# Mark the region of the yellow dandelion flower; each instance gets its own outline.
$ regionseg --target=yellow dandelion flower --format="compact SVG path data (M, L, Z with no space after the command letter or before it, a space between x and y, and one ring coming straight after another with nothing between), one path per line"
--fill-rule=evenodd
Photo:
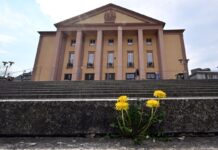
M124 110L128 110L129 108L129 104L126 102L117 102L115 105L116 110L119 111Z
M158 100L151 99L146 101L146 106L152 108L160 107L160 104Z
M155 90L153 95L158 98L165 98L166 97L166 93L164 91L160 90Z
M128 97L126 96L120 96L117 101L118 102L127 102L128 101Z

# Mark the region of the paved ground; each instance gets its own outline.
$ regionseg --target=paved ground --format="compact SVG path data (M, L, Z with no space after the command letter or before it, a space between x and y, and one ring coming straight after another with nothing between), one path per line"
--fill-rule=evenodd
M167 150L165 149L172 150L218 150L218 136L213 137L188 137L186 138L182 137L178 138L174 138L168 141L159 141L147 140L140 145L135 145L131 140L125 139L112 139L104 137L105 138L84 138L62 137L45 137L29 138L31 137L25 138L21 137L17 138L0 138L0 149L29 149L34 150L43 149L65 149L82 150L89 149L98 150L102 149L107 150L117 149L122 150L146 150L150 149L157 150Z

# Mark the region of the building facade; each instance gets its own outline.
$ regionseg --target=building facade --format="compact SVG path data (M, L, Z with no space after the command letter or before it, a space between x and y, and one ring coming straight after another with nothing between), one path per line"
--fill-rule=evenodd
M32 77L33 81L64 80L132 80L137 79L141 80L146 79L176 79L176 74L181 73L188 76L187 61L183 37L184 29L170 30L163 30L165 23L161 21L152 18L127 9L113 4L109 4L80 15L55 24L57 31L47 31L39 32L40 36Z
M197 69L192 69L191 72L190 79L196 79L203 80L218 79L218 72L214 71L210 71L212 70L208 68L203 69L199 68L195 68Z

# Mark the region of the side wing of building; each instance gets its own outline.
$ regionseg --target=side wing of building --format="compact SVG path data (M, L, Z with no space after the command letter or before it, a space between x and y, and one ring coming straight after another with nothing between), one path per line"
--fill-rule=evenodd
M54 56L53 57L54 51L56 32L39 32L40 35L39 40L37 51L37 52L34 65L33 72L32 80L35 81L47 81L52 80L54 69L52 64Z
M166 79L175 79L177 78L179 74L184 74L187 78L188 74L188 60L186 56L185 47L184 43L183 34L184 30L165 30L164 33L164 57L166 58L164 64L165 62L165 67L166 65L164 72L166 76L165 80Z

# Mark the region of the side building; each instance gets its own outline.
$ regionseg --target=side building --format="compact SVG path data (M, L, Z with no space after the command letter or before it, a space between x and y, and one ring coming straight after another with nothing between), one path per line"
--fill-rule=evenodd
M188 76L188 68L183 35L184 29L170 30L164 30L165 23L161 21L152 18L127 9L113 4L109 4L80 15L55 24L57 31L47 31L39 32L40 36L35 62L33 70L32 80L37 81L68 80L132 80L137 79L141 80L148 79L176 79L179 73Z

